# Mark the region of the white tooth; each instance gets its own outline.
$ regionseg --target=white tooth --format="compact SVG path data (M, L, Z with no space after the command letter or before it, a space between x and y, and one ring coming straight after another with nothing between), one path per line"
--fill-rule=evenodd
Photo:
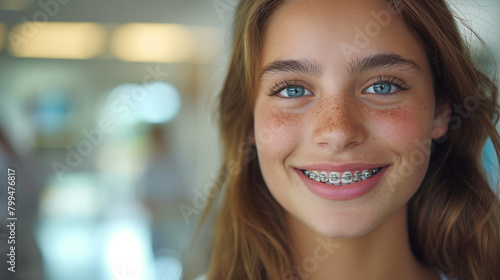
M360 171L356 171L353 176L353 182L357 182L361 180L361 177L362 175Z
M311 176L310 178L319 182L320 180L318 171L312 171L310 176Z
M329 178L329 182L332 184L340 184L341 179L340 178L340 174L337 172L331 172Z
M364 180L370 177L371 177L371 172L367 170L363 170L362 173L361 178Z
M303 173L311 179L316 181L338 186L343 185L351 184L357 182L368 179L376 173L372 171L379 171L375 169L371 170L355 171L353 175L351 171L345 171L341 177L339 172L330 172L330 175L328 177L328 172L324 171L310 170L304 170Z
M349 171L345 171L341 179L342 184L348 184L352 183L352 173Z
M328 177L327 172L323 171L322 171L319 178L321 182L325 183L326 182L328 181Z

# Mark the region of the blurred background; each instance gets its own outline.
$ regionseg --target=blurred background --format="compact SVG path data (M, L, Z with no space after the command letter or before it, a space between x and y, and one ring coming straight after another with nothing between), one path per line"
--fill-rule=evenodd
M45 279L49 280L112 279L120 280L155 279L178 280L185 269L182 262L204 202L203 189L214 180L220 161L217 131L213 117L217 94L223 80L230 48L229 35L231 19L238 0L0 0L0 151L1 185L0 220L7 221L7 167L16 169L15 217L16 221L16 273L7 272L5 261L1 262L0 279ZM484 39L491 51L486 53L468 31L464 31L482 68L493 73L500 57L500 3L496 0L469 1L455 0L451 5ZM7 258L9 229L2 225L0 229L1 260ZM492 161L492 149L488 146L484 153L485 161ZM498 167L490 166L490 174L498 174ZM205 267L196 267L200 274Z

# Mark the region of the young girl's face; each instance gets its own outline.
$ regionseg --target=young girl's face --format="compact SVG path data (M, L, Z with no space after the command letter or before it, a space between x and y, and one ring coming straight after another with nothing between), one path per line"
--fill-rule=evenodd
M286 211L290 220L306 226L325 236L340 238L351 238L365 235L395 213L402 210L421 183L428 167L431 139L441 137L446 133L447 122L440 105L436 108L431 73L425 53L417 40L407 28L392 6L381 0L287 1L274 12L268 23L261 52L259 84L256 96L254 133L261 170L269 190Z

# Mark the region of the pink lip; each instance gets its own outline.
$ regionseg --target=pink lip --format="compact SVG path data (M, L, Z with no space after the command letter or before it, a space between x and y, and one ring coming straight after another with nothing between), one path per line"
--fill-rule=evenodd
M376 187L389 166L385 166L378 173L367 179L353 184L341 186L330 185L312 180L301 171L301 169L295 169L299 176L311 192L320 197L330 200L352 200L364 196ZM365 169L375 168L380 166L357 165L353 167L347 165L343 166L335 166L335 169L331 168L326 168L323 166L316 165L314 166L309 166L303 169L314 170L335 170L340 171L356 169L356 168Z

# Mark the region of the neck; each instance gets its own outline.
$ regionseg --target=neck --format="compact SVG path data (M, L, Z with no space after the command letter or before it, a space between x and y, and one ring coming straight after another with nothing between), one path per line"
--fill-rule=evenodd
M411 251L407 226L407 211L406 206L389 218L365 236L351 239L334 239L321 236L294 218L289 219L290 232L292 233L291 239L296 271L301 279L315 280L320 279L405 279L409 280L426 279L439 279L436 273L419 263Z

